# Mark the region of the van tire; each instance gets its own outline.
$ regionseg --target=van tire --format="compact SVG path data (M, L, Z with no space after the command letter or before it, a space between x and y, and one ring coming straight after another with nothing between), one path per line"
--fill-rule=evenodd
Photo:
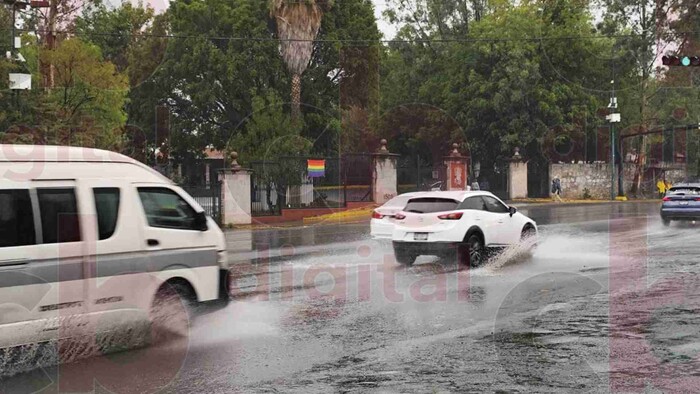
M191 322L193 317L194 308L196 304L196 298L193 288L185 281L174 281L165 283L157 290L151 309L152 341L158 343L174 338L179 338L188 336Z

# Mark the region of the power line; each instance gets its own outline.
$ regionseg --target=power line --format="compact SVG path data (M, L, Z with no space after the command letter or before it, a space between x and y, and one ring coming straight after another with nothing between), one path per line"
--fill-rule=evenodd
M321 38L312 40L306 39L280 39L273 37L245 37L223 36L168 34L136 33L102 33L94 32L82 33L66 30L55 30L52 34L68 35L72 36L123 37L159 38L168 39L203 39L215 41L239 41L262 42L308 42L331 43L362 43L366 44L377 43L391 44L396 43L458 43L487 42L540 41L601 39L614 39L633 38L643 36L643 32L632 34L607 34L583 36L546 36L493 38L483 37L461 38L403 39L327 39ZM17 29L18 32L28 32L40 34L49 33L49 30ZM674 35L700 34L700 31L686 31L684 32L675 32ZM3 31L11 30L4 27Z

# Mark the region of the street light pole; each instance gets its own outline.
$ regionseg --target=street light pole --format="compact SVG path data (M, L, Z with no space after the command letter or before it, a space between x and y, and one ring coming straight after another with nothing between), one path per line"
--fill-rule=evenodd
M610 161L611 159L611 174L610 197L611 200L615 200L615 188L616 166L615 157L616 159L616 144L615 123L620 123L620 114L615 111L618 107L614 85L615 81L611 79L611 84L612 86L610 102L608 106L611 112L606 118L611 124L611 134L610 138L611 152Z

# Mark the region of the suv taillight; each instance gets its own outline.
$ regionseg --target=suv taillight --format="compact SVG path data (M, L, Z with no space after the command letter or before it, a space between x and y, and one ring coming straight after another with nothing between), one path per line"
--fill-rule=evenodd
M437 217L442 220L460 220L463 215L463 213L461 212L455 212L457 213L452 213L440 215Z
M373 219L382 219L384 216L376 211L373 211L372 216Z
M671 200L670 197L666 196L667 197L663 197L662 201L669 201Z

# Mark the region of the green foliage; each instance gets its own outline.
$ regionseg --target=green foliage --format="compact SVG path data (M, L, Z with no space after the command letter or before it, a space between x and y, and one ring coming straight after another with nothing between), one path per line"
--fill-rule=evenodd
M0 127L5 142L13 142L74 145L112 149L119 149L122 144L122 132L126 117L123 109L128 89L126 76L117 72L113 64L103 59L99 47L84 42L78 38L73 38L62 41L54 50L39 50L36 42L25 36L27 45L22 49L28 70L32 72L34 90L21 92L11 99L6 99L6 114ZM39 73L39 61L53 65L54 70L55 87L46 93L41 90L41 79Z
M76 34L84 40L94 44L101 48L104 58L114 64L120 72L125 70L130 66L129 49L136 41L143 40L140 34L144 27L148 26L154 17L154 10L150 7L144 7L142 1L135 5L127 1L112 10L103 3L89 4L85 7L81 16L77 17L74 23Z
M294 122L286 111L281 98L274 92L268 92L264 95L255 95L252 102L252 113L245 123L245 129L237 132L229 142L227 150L237 150L241 158L238 162L247 163L257 160L274 161L281 156L301 156L309 153L312 143L300 135L301 126L298 122Z
M247 118L253 112L252 103L256 96L254 92L273 90L284 93L279 96L289 96L288 77L279 57L277 46L274 41L224 40L212 37L272 37L272 31L268 23L268 10L265 2L211 0L206 2L191 2L182 0L171 3L169 18L171 33L188 37L169 41L167 55L153 77L157 87L162 87L160 101L167 104L171 111L171 129L174 153L199 152L207 145L212 144L218 148L229 146L228 142L243 130Z

